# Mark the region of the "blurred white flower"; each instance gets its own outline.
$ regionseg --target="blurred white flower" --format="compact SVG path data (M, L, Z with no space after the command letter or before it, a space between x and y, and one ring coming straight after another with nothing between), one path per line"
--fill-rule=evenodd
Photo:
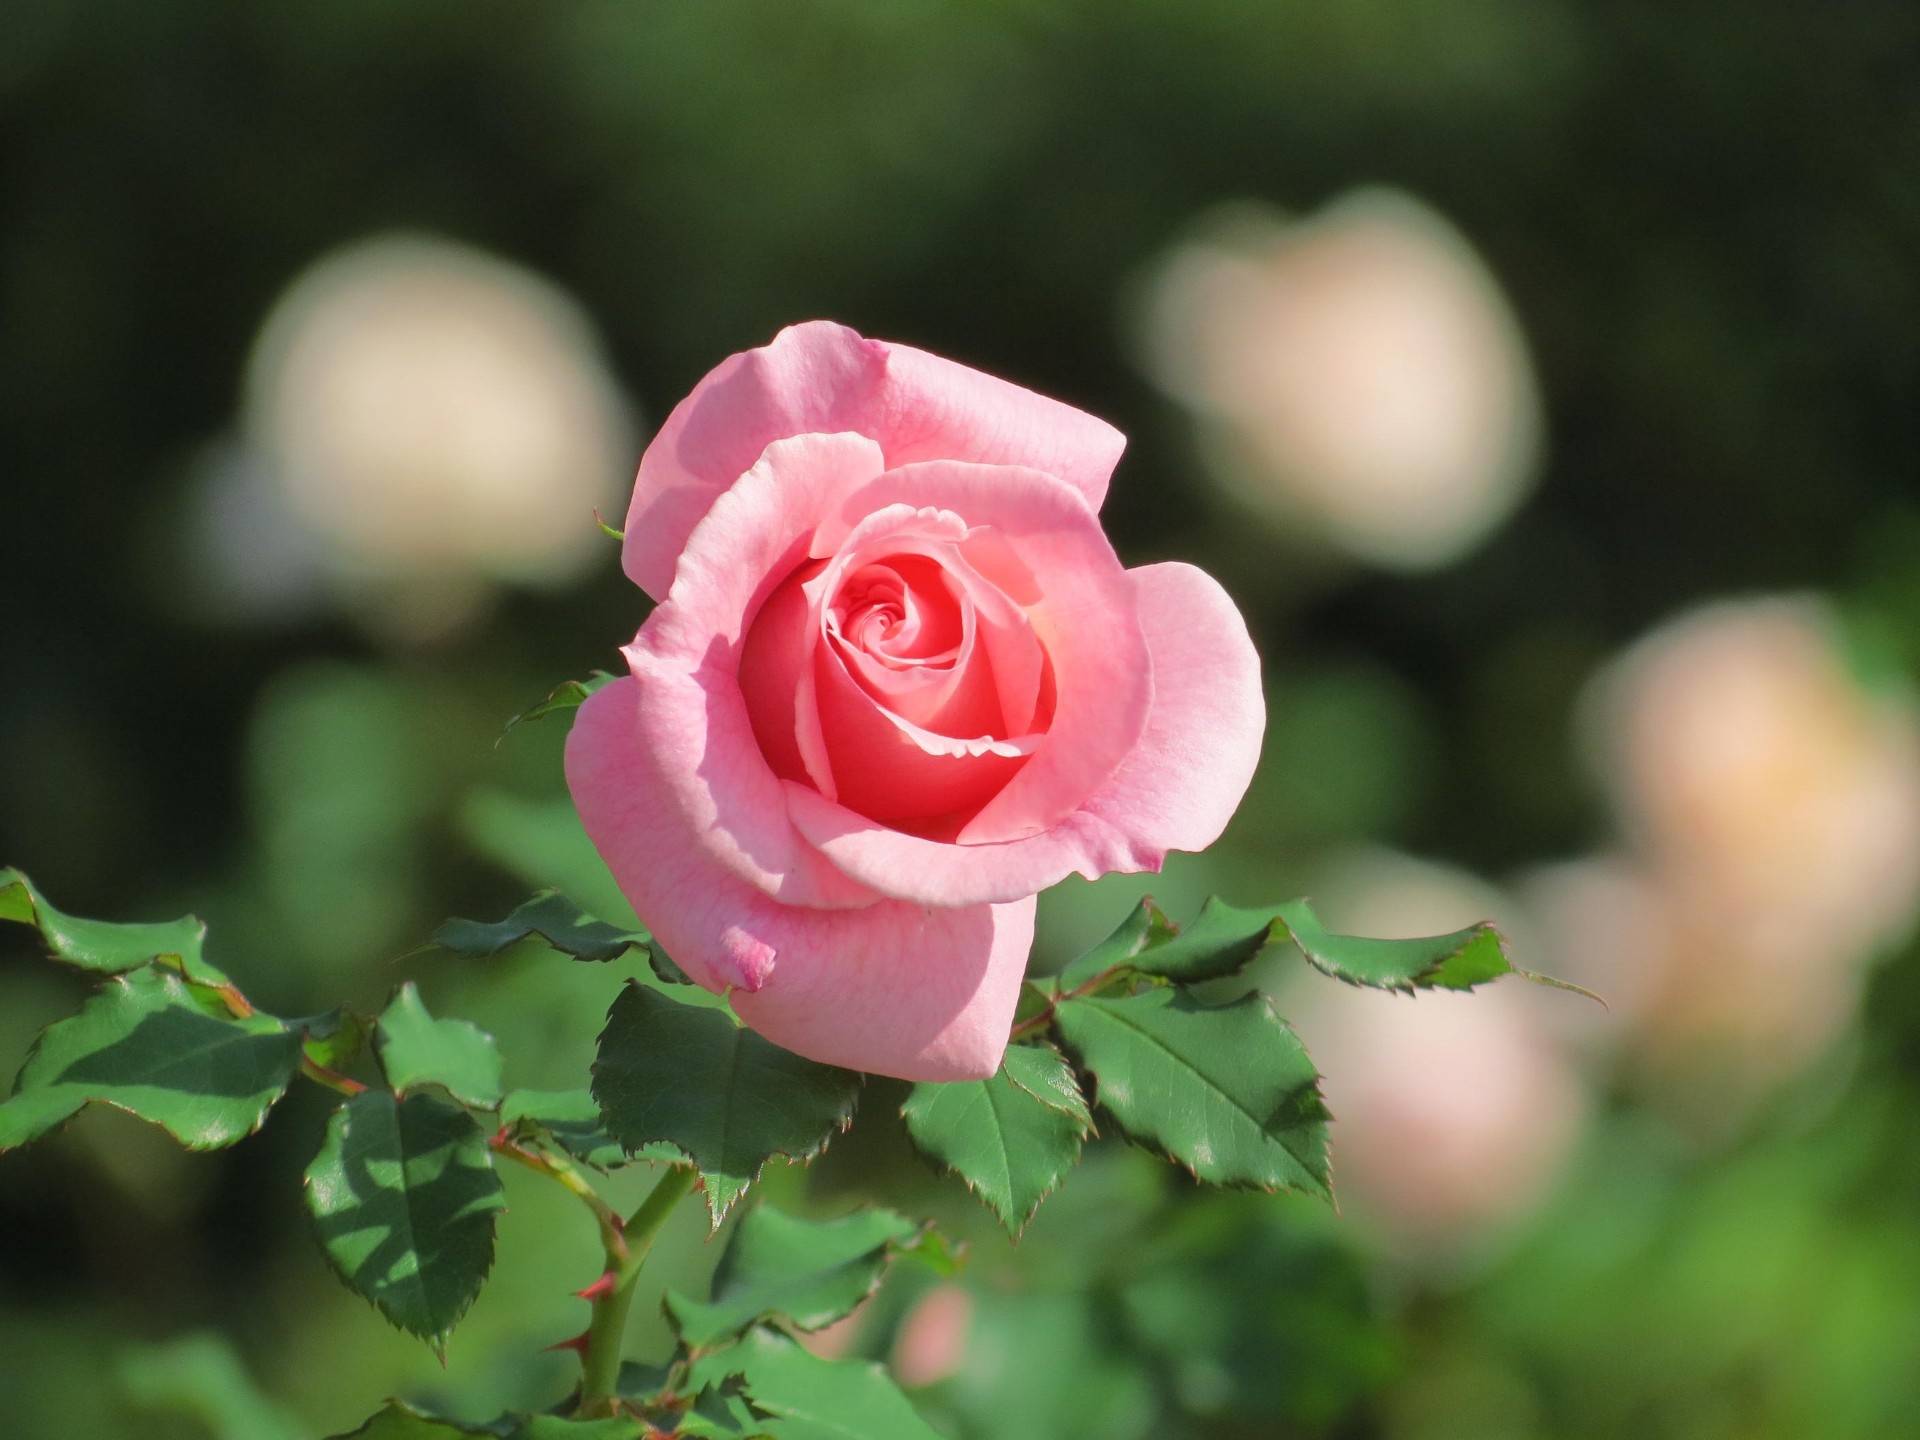
M1848 670L1837 620L1826 604L1810 596L1719 602L1670 622L1635 646L1598 679L1588 704L1587 727L1605 781L1629 836L1664 887L1749 947L1824 951L1855 959L1909 924L1920 892L1920 710L1904 690L1868 691Z
M1553 1006L1588 1003L1560 992L1539 991L1511 978L1466 994L1426 991L1412 997L1351 987L1319 975L1295 972L1281 988L1280 1007L1297 1029L1319 1069L1331 1113L1334 1172L1342 1204L1405 1252L1451 1258L1497 1239L1542 1204L1569 1158L1588 1112L1587 1090L1553 1032ZM1509 910L1506 899L1469 875L1398 855L1372 854L1342 863L1318 889L1316 908L1335 930L1394 938L1444 933Z
M1441 215L1404 193L1372 189L1353 193L1301 222L1244 205L1215 215L1161 263L1146 297L1143 340L1148 368L1160 385L1207 421L1209 448L1223 479L1277 517L1317 528L1336 546L1377 565L1410 570L1441 566L1466 553L1514 510L1533 480L1540 446L1540 408L1533 371L1519 326L1497 283L1466 240Z
M1597 678L1585 704L1589 745L1629 841L1626 855L1572 863L1541 873L1532 889L1550 967L1607 995L1657 1073L1691 1092L1723 1089L1722 1110L1798 1072L1830 1045L1856 1012L1867 960L1911 927L1920 897L1920 707L1904 688L1865 686L1848 668L1838 621L1826 604L1811 596L1717 602L1680 617L1641 641Z
M323 258L294 282L268 315L248 366L240 447L213 478L210 538L240 590L260 591L258 554L273 554L276 571L303 558L318 577L381 628L430 630L468 615L497 583L551 585L576 577L597 554L613 554L593 523L593 510L617 507L632 470L631 421L586 315L568 295L533 272L459 244L425 237L395 236L365 240Z

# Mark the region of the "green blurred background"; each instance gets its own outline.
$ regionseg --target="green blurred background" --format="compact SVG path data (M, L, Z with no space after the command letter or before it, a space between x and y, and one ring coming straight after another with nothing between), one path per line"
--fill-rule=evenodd
M895 1360L943 1429L980 1440L1235 1436L1791 1440L1920 1434L1920 957L1908 940L1920 872L1912 683L1920 641L1920 10L1891 0L1833 6L1366 0L0 0L0 851L69 911L126 919L201 913L219 965L282 1014L378 1002L404 977L499 1036L514 1085L577 1085L619 975L529 952L466 968L416 948L447 913L495 916L542 882L620 913L565 804L555 720L495 737L557 681L611 664L645 611L589 511L617 515L643 437L720 357L820 315L1001 373L1105 416L1131 437L1105 515L1123 557L1206 565L1242 602L1266 659L1272 725L1255 791L1220 847L1149 882L1068 883L1045 900L1036 964L1057 965L1149 890L1182 917L1210 890L1249 902L1311 891L1352 926L1447 928L1490 912L1510 925L1523 965L1573 974L1616 1002L1606 1015L1557 993L1352 1006L1274 971L1330 1081L1342 1215L1286 1198L1201 1195L1151 1158L1102 1142L1017 1249L912 1157L877 1083L855 1128L813 1170L770 1177L777 1202L832 1213L866 1194L943 1220L973 1245L962 1299L905 1274L834 1345ZM0 1165L0 1438L168 1436L275 1440L347 1429L394 1392L474 1415L553 1401L597 1249L566 1201L513 1174L498 1273L440 1365L334 1283L303 1224L298 1185L326 1112L309 1092L237 1150L190 1158L132 1120L99 1113ZM533 501L578 523L550 554L433 540L504 414L580 393L595 435L525 473ZM339 247L402 233L342 271L402 277L297 364L283 353L327 286L280 306L279 342L255 343L290 284ZM18 934L0 935L0 1064L82 993ZM377 555L389 500L426 475L427 540ZM697 1286L716 1250L683 1215L659 1271ZM485 414L427 371L484 351ZM392 313L402 339L372 400L352 388ZM1378 478L1387 497L1356 532L1339 505Z

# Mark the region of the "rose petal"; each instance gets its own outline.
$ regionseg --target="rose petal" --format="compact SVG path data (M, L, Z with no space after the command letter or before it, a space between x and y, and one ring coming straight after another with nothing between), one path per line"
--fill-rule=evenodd
M1125 762L1082 811L1129 837L1137 853L1132 869L1158 870L1168 850L1200 851L1218 839L1246 792L1258 763L1266 721L1259 657L1238 608L1218 582L1197 567L1171 561L1130 570L1138 591L1140 616L1153 658L1154 704L1145 732Z
M1152 657L1154 700L1148 723L1130 755L1073 816L1040 835L1000 844L944 844L878 825L800 786L784 787L796 828L842 870L879 893L929 904L1000 902L1049 886L1073 872L1091 879L1110 872L1157 871L1170 849L1200 850L1217 839L1246 790L1257 762L1266 719L1258 659L1242 617L1222 588L1202 571L1184 564L1159 564L1127 572L1137 589L1140 617Z
M999 561L1003 547L1032 577L1039 590L1027 606L1027 619L1052 662L1055 701L1048 737L1025 766L968 823L960 838L968 843L994 843L1037 834L1065 820L1117 768L1139 738L1152 700L1151 664L1138 616L1135 590L1092 511L1077 492L1046 474L1019 468L937 461L894 468L844 499L842 515L866 514L894 504L940 507L961 516L992 542L980 547L982 561ZM971 557L972 539L961 547Z
M822 910L781 905L713 860L669 796L660 760L642 740L637 722L639 682L627 678L598 690L579 710L566 749L567 777L588 834L637 913L691 978L714 992L733 986L736 1013L766 1037L811 1059L911 1080L981 1079L994 1072L1004 1048L1031 940L1034 902L938 910L886 900L860 909Z
M834 507L842 489L874 474L881 462L874 442L852 435L813 435L775 442L730 491L719 498L688 541L673 588L624 652L640 685L637 697L640 734L660 763L671 801L711 855L750 883L792 904L841 906L870 904L875 893L847 879L797 838L783 811L780 784L755 735L740 677L745 627L804 555L816 518Z
M626 523L623 563L629 577L657 599L667 594L680 553L702 516L774 440L813 433L856 432L878 443L889 466L940 458L1027 466L1054 475L1077 489L1096 510L1126 441L1119 431L1077 409L984 373L906 346L866 339L844 326L811 321L782 331L768 346L732 356L704 378L672 412L642 458Z

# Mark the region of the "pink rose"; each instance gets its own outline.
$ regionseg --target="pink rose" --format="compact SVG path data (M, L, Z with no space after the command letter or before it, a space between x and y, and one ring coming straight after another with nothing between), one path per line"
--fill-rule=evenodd
M1257 656L1238 610L1211 577L1180 563L1123 569L1095 514L1125 439L1105 423L1063 404L926 353L813 321L722 363L674 410L643 456L626 525L624 568L659 604L624 652L633 676L600 689L580 711L567 749L567 777L587 831L639 914L692 979L731 996L740 1018L773 1041L819 1061L911 1079L953 1080L991 1075L1003 1052L1032 937L1036 893L1069 875L1158 869L1168 849L1200 850L1220 834L1252 777L1265 721Z

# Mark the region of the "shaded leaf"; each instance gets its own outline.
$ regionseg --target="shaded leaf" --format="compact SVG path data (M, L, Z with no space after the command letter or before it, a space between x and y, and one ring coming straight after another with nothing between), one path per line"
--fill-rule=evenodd
M1015 1238L1077 1161L1092 1124L1069 1065L1051 1046L1010 1045L998 1072L985 1081L917 1084L901 1110L915 1145L935 1164L958 1173Z
M735 1228L713 1276L710 1303L694 1302L669 1291L664 1308L682 1340L692 1348L708 1348L735 1337L758 1320L775 1320L799 1330L818 1330L848 1315L877 1289L887 1266L898 1251L915 1247L931 1227L882 1209L863 1209L835 1221L817 1222L791 1216L761 1205L748 1212Z
M502 921L489 923L457 918L447 920L434 932L433 943L469 959L493 956L534 935L553 948L576 959L609 963L633 948L651 948L652 938L645 930L627 930L589 916L560 891L549 888L521 904Z
M549 693L545 699L528 709L509 718L503 729L502 739L520 725L540 720L552 714L570 712L579 708L591 694L618 678L607 672L595 669L585 681L571 680L564 682Z
M449 1420L433 1416L395 1399L357 1429L334 1436L329 1440L474 1440L480 1436L498 1440L510 1433L506 1427L510 1422L478 1424Z
M314 1064L333 1071L345 1070L361 1054L373 1031L374 1021L369 1017L341 1008L325 1014L288 1022L289 1028L302 1032L304 1053Z
M509 1433L509 1440L642 1440L649 1432L649 1427L634 1419L623 1418L580 1420L547 1415L529 1417Z
M262 1015L234 1018L216 996L170 970L153 968L113 977L75 1016L49 1027L37 1040L16 1082L14 1095L0 1105L0 1152L19 1146L57 1126L90 1102L108 1103L159 1125L192 1150L229 1145L256 1130L284 1091L299 1063L300 1038L278 1020Z
M50 905L20 870L0 867L0 919L37 927L54 957L79 968L106 974L122 974L159 959L201 983L219 985L227 983L227 977L203 959L206 925L191 915L164 922L120 924L70 916Z
M503 1206L502 1189L483 1130L468 1113L427 1092L400 1099L384 1091L370 1090L347 1100L332 1116L322 1148L306 1175L306 1201L325 1251L346 1285L373 1303L392 1323L442 1349L446 1335L474 1300L493 1262L496 1215Z
M1068 1050L1097 1081L1097 1098L1131 1139L1162 1150L1205 1182L1265 1189L1292 1188L1328 1196L1327 1112L1318 1090L1318 1075L1297 1037L1261 994L1249 994L1226 1006L1202 1006L1180 987L1161 987L1122 997L1091 996L1061 1003L1055 1020Z
M763 1328L755 1328L735 1346L702 1358L693 1365L690 1378L693 1384L718 1383L735 1374L743 1379L749 1404L764 1417L766 1433L775 1440L940 1440L939 1434L919 1416L908 1399L882 1367L868 1362L829 1362L813 1356L793 1340Z
M656 1141L676 1146L700 1168L715 1226L773 1155L808 1160L850 1123L861 1080L859 1074L802 1058L743 1028L727 1012L681 1004L656 990L631 982L612 1005L593 1071L593 1092L611 1134L632 1152Z
M620 1166L629 1158L623 1147L606 1133L598 1105L589 1090L543 1091L520 1089L508 1093L499 1108L502 1124L534 1128L575 1159L601 1170Z
M1131 962L1144 948L1168 940L1179 931L1150 898L1143 898L1113 933L1066 966L1058 976L1059 988L1070 989L1085 984L1108 971Z
M438 1084L463 1103L484 1108L498 1106L501 1096L501 1060L493 1039L468 1021L432 1018L412 981L399 988L377 1022L376 1047L391 1089L403 1094L425 1084Z
M291 1414L260 1392L226 1339L208 1331L132 1351L121 1361L119 1379L129 1404L144 1411L171 1413L192 1417L215 1440L302 1440L307 1433Z

